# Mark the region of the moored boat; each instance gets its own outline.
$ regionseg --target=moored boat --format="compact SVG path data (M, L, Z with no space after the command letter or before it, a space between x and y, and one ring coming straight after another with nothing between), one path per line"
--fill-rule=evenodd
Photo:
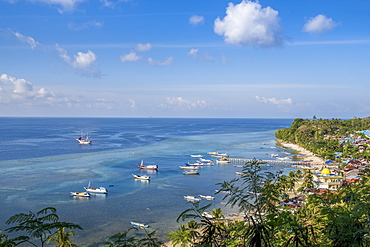
M69 193L73 196L80 197L90 197L90 194L87 192L71 192Z
M196 154L194 155L190 155L190 157L198 158L202 158L203 156L204 155Z
M197 166L190 165L186 165L184 166L178 166L182 169L191 170L196 170L200 168Z
M142 223L135 222L131 222L130 221L131 225L144 228L148 228L150 226Z
M92 193L107 194L108 192L108 191L105 187L101 187L97 188L93 187L90 186L90 180L89 183L87 187L85 187L83 188L87 191L86 192Z
M150 177L146 175L138 175L132 174L132 176L136 179L146 180L150 180Z
M144 161L142 160L140 165L136 165L141 169L152 170L156 170L158 169L158 165L144 165Z
M196 170L190 170L182 173L185 175L199 175L200 173Z
M208 196L200 195L200 198L208 200L214 200L214 197L212 196Z
M200 201L201 199L194 196L184 196L184 199L191 201Z

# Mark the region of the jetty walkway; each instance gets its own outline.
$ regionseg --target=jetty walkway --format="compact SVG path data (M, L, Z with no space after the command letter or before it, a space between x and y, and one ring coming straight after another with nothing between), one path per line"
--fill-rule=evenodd
M310 166L315 167L323 165L321 163L317 163L301 161L297 161L281 160L261 160L257 159L260 162L273 165L286 165L288 166L295 165ZM230 163L239 164L244 164L252 161L256 159L252 159L233 158L229 158Z

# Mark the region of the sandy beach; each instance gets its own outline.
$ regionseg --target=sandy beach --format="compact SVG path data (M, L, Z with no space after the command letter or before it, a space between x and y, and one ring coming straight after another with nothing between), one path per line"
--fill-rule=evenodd
M313 160L310 163L312 167L315 167L320 170L325 166L325 160L320 157L319 157L311 152L296 144L291 143L282 141L283 140L277 140L277 142L281 145L290 149L296 150L298 152L305 155L305 159L308 160Z

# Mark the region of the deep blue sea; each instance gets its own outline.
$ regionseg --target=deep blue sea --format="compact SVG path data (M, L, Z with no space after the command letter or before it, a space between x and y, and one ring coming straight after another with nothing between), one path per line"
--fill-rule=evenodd
M201 167L199 176L185 176L179 166L189 161L197 161L189 154L202 154L206 158L210 158L208 151L228 152L232 158L246 158L271 159L269 154L276 153L274 132L278 129L288 127L294 119L192 119L120 118L0 118L0 229L8 228L4 221L16 213L36 212L48 206L55 207L61 220L81 225L85 230L76 230L72 241L80 246L100 247L107 237L131 228L130 221L134 221L149 224L151 230L157 230L157 235L162 241L166 241L166 233L176 229L179 224L176 220L180 213L191 206L183 199L183 195L213 195L219 182L228 181L236 177L235 172L242 169L229 164ZM69 191L84 191L83 187L88 185L89 180L94 187L103 186L109 189L109 195L93 195L89 198L74 198L70 196ZM158 172L140 171L137 166L143 158L145 164L155 164L159 166ZM81 145L75 140L83 133L89 135L93 145ZM147 174L152 177L150 182L133 180L132 174ZM223 195L215 195L215 200L200 203L213 203L212 207L226 207L221 203ZM271 169L279 170L279 166Z

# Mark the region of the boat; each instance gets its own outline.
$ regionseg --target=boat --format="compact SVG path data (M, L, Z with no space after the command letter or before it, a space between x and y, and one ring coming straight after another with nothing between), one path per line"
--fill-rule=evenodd
M90 186L90 180L89 183L87 187L85 187L83 188L87 191L86 192L92 193L107 194L108 192L108 191L105 187L101 187L97 188L93 187Z
M199 175L200 173L196 170L190 170L182 173L185 175Z
M217 160L216 161L217 164L227 164L231 162L227 159L229 158L222 157L224 158L221 158Z
M197 166L190 165L186 165L184 166L178 166L182 169L192 170L196 170L200 168Z
M71 192L69 193L73 196L80 197L90 197L90 194L87 192Z
M202 158L203 156L204 155L196 154L194 155L190 155L190 157L197 158Z
M90 144L93 142L87 138L89 138L89 137L87 134L85 139L83 139L83 136L80 136L80 137L76 139L79 143L80 144Z
M203 217L211 219L214 218L214 214L213 216L212 213L207 212L203 212L202 215Z
M136 179L146 180L150 180L150 177L146 175L138 175L132 174L132 176Z
M208 200L214 200L214 197L212 196L208 196L200 195L200 198Z
M130 221L131 225L144 228L148 228L150 226L148 225L143 224L141 223L135 222L131 222Z
M228 158L229 156L229 154L225 153L217 153L211 156L215 158L220 158L224 157Z
M219 153L217 152L209 152L206 154L213 155L217 155Z
M204 165L204 163L196 162L185 162L184 164L187 166L200 166Z
M142 160L140 165L136 165L141 169L152 170L157 170L158 168L158 166L156 165L144 165L144 161Z
M194 197L196 196L184 196L184 199L191 201L199 201L202 199L198 198Z
M252 175L247 173L241 172L236 172L236 175L245 176L250 176Z

